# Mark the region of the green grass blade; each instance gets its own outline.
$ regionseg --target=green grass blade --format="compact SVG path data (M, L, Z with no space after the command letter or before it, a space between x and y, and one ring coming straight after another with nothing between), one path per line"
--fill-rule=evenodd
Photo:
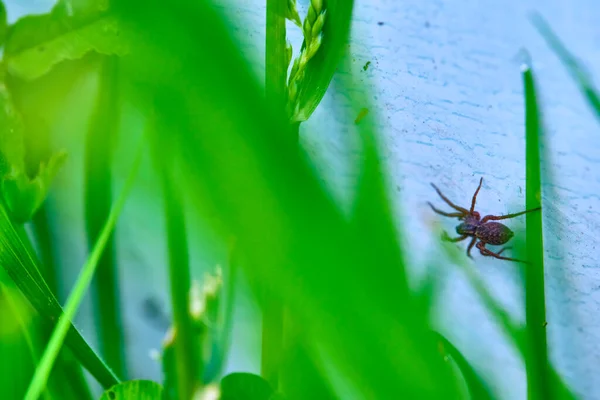
M192 398L196 389L202 385L203 360L201 356L201 347L197 341L198 336L195 330L190 310L191 277L188 242L185 214L185 205L183 192L174 179L175 164L169 140L164 140L161 132L170 132L172 128L171 124L165 120L157 117L152 119L153 156L157 174L161 182L166 224L166 237L168 246L170 291L173 320L173 331L175 336L173 340L174 352L174 388L176 392L175 398Z
M451 260L465 272L467 279L475 290L485 306L497 323L507 337L519 352L524 361L529 355L527 344L526 328L517 323L492 296L474 270L471 266L467 264L462 253L453 244L445 243L443 247L449 259ZM553 392L556 394L555 398L569 400L577 398L558 374L552 365L549 365L549 374Z
M543 37L565 66L577 84L595 113L597 118L600 119L600 96L593 83L592 79L587 72L575 57L569 51L560 40L547 23L539 14L535 13L530 17L533 23Z
M110 213L112 202L112 174L111 169L114 147L117 138L118 120L120 109L117 78L119 61L113 57L106 57L101 62L97 100L90 120L85 142L85 178L84 198L86 237L89 251L95 246ZM120 310L120 295L118 277L118 266L116 262L114 234L111 234L99 262L92 285L95 307L95 319L98 330L98 341L101 355L118 376L126 378L126 363L124 357L124 335Z
M448 392L449 367L440 358L433 336L423 335L425 320L422 315L408 318L413 303L406 301L406 277L401 267L395 237L385 243L383 259L365 256L376 254L363 237L389 231L387 207L370 226L377 230L359 235L338 204L334 201L304 154L282 134L286 129L280 118L272 115L261 88L254 79L214 8L205 2L180 3L174 10L148 3L142 8L135 2L123 8L129 21L135 21L139 37L144 40L132 59L130 78L145 95L162 99L156 111L161 119L171 122L171 130L162 133L174 145L185 173L178 182L192 193L196 210L218 221L225 234L235 236L242 256L242 267L252 287L258 292L265 288L282 299L301 325L308 356L327 386L335 380L332 376L343 377L341 386L352 385L351 391L372 398L389 398L390 394L405 393L407 397L434 398ZM157 58L165 68L162 74L146 69ZM382 202L382 196L370 203L364 195L365 211ZM205 54L220 54L208 63ZM174 72L165 66L177 66Z
M285 118L286 92L286 82L288 63L286 45L286 22L285 15L287 14L288 6L287 0L267 0L266 9L266 42L265 65L265 90L268 103L272 105L274 115L279 115L281 119ZM284 306L279 299L267 291L261 294L262 322L261 374L276 391L279 386L279 379L283 346L283 340ZM296 134L289 139L297 142L297 131L290 130L289 135Z
M2 323L0 329L0 353L3 361L0 373L0 385L4 394L9 393L9 398L23 398L34 370L40 359L46 341L49 323L40 319L22 294L6 274L4 270L0 270L0 319ZM57 361L57 368L54 369L47 388L42 394L42 399L46 400L57 399L72 399L91 400L91 396L80 367L66 352L61 352ZM22 345L26 344L26 352Z
M29 306L26 300L2 270L0 274L0 319L2 323L0 329L0 353L3 361L0 365L0 385L4 394L8 393L9 398L18 398L23 396L33 369L39 359L39 352L36 344L37 334L34 319L35 312ZM43 392L43 400L51 400L50 389Z
M489 399L490 400L494 398L491 393L490 389L484 380L470 364L461 352L448 340L438 332L437 336L443 346L444 351L448 353L457 364L466 382L472 399L483 400Z
M0 264L25 296L38 312L42 316L50 321L55 321L59 319L63 311L55 296L49 289L41 277L40 273L33 255L27 251L27 248L16 231L4 207L0 205ZM79 332L71 325L66 342L83 366L105 387L109 387L117 383L118 379L81 336Z
M455 379L448 364L443 362L438 351L437 343L430 330L429 321L433 298L428 296L427 291L419 293L409 288L407 270L403 249L403 237L396 224L402 225L402 221L398 221L397 208L392 206L390 188L385 164L381 160L381 144L375 128L378 118L376 108L370 104L369 98L365 90L358 90L352 97L355 107L349 108L345 118L348 122L355 118L354 113L358 105L372 111L363 117L358 125L358 133L363 153L360 173L356 187L355 198L350 218L353 243L360 243L360 250L353 262L365 268L376 260L378 278L363 278L364 290L373 296L378 308L394 314L394 318L402 327L405 342L403 355L395 354L396 371L399 375L415 379L414 383L404 382L406 393L413 390L413 395L407 397L457 397ZM341 86L357 88L361 85L353 75L351 79L342 78L335 83ZM371 369L377 369L376 361L372 358L366 366ZM415 368L415 364L427 365L427 367ZM431 375L436 375L435 382L430 381Z
M145 380L133 380L118 384L105 391L99 400L162 400L163 390L159 384L153 381Z
M6 9L3 1L1 2L0 3L0 45L4 45L6 37L7 30L7 28L8 30Z
M26 400L37 400L45 385L55 360L62 346L66 336L71 326L71 322L75 315L83 297L87 290L106 244L122 210L130 190L133 185L138 171L142 153L142 147L140 146L134 165L126 182L123 190L110 214L103 230L89 258L83 267L71 294L70 294L65 306L64 312L61 316L47 346L33 377L27 393L25 397Z
M530 264L525 267L526 322L529 346L531 353L526 359L526 366L528 382L528 399L552 399L553 394L550 383L546 328L546 313L544 271L544 253L542 229L542 216L541 212L526 213L526 222L527 258ZM533 73L530 67L526 65L523 70L525 101L526 153L526 209L533 209L541 206L541 182L540 137L543 133L543 125L538 103Z
M248 373L242 373L238 372L229 374L222 379L220 385L222 400L235 400L239 399L254 400L268 400L273 398L274 391L267 381L256 375Z
M511 339L523 358L526 358L524 343L523 329L504 309L490 293L481 279L465 257L462 252L457 249L456 245L447 242L442 244L442 248L446 254L448 259L463 270L468 281L480 298L483 304L488 310L507 336Z
M52 293L57 293L57 279L58 271L56 270L55 257L55 252L54 243L51 236L49 217L48 208L45 202L36 213L32 221L32 225L34 232L35 241L39 247L40 262L39 264L42 269L41 272L43 277Z

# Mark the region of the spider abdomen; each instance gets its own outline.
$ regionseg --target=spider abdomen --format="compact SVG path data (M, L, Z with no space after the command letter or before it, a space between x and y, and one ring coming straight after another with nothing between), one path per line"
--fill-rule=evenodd
M507 243L515 234L506 226L500 223L496 222L487 222L477 227L476 233L476 237L483 241L492 245L501 245Z

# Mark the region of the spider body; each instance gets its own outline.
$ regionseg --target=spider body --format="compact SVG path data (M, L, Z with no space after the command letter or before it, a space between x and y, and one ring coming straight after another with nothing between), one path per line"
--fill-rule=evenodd
M500 259L519 262L526 262L514 258L504 257L499 254L508 248L503 248L496 253L486 248L485 244L496 245L502 245L508 242L515 235L508 227L501 223L494 221L517 217L526 213L540 210L540 207L512 214L502 216L488 215L481 218L480 213L474 210L476 202L477 195L482 185L483 179L481 177L479 185L474 194L472 199L471 208L468 210L453 203L433 184L431 184L436 191L444 201L456 211L448 213L435 208L431 203L428 203L435 213L449 217L455 217L462 221L456 228L456 232L461 236L451 239L445 231L443 235L444 240L452 242L456 242L464 240L470 237L471 241L467 249L467 255L472 258L470 253L475 244L482 255L494 257Z
M494 245L502 245L508 242L515 234L506 226L500 223L496 222L488 222L478 226L476 230L475 234L477 238L484 241L489 244Z

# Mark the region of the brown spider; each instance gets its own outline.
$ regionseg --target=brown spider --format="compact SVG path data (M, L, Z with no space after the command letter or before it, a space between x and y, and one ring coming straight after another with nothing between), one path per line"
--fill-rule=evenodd
M483 179L481 177L479 185L473 196L470 211L454 204L445 196L441 192L433 183L431 184L438 194L446 203L457 211L449 213L436 209L429 201L428 203L433 211L441 215L449 217L456 217L463 222L456 227L456 231L460 236L456 238L450 238L446 231L443 232L442 239L451 242L459 242L469 237L473 237L467 249L467 256L472 258L470 253L477 240L479 240L476 246L480 251L483 256L491 256L499 259L527 263L526 261L500 256L502 252L511 247L504 247L499 252L495 253L485 247L486 244L495 245L501 245L506 243L515 235L509 228L502 224L497 222L487 222L513 218L522 215L526 213L540 210L542 207L539 207L521 212L502 216L488 215L482 218L480 217L480 213L474 210L478 193L482 185Z

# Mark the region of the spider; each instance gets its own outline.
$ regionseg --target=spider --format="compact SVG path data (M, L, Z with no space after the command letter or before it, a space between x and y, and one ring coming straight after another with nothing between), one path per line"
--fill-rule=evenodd
M476 246L480 251L483 256L489 256L504 260L526 263L528 262L512 258L506 257L499 255L505 250L511 247L505 247L496 253L486 248L486 244L495 245L502 245L508 242L515 234L506 226L498 222L488 222L512 218L531 212L541 210L541 207L502 216L488 215L481 218L480 213L474 210L478 193L482 185L483 178L481 178L478 186L473 196L470 211L453 203L432 183L431 184L441 198L451 207L457 211L448 213L435 208L433 204L429 202L428 203L432 210L438 214L448 217L456 217L462 222L456 227L456 231L460 236L456 238L450 238L446 231L443 232L442 239L451 242L458 242L471 237L472 239L467 249L467 253L468 257L472 258L471 251L476 242Z

